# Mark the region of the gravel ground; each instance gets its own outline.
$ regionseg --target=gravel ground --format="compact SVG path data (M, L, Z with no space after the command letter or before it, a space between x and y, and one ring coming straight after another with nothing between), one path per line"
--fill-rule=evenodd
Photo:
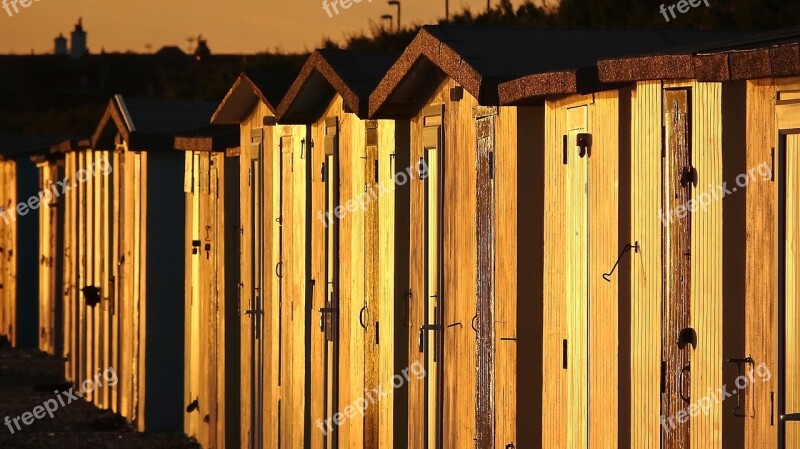
M97 408L88 402L81 400L66 405L56 411L52 419L46 415L29 426L22 426L22 430L11 433L5 422L6 415L12 419L41 405L49 399L56 399L54 389L64 389L63 362L34 350L13 349L0 343L0 449L132 449L137 448L160 449L199 449L200 445L182 433L159 433L145 434L134 431L121 416Z

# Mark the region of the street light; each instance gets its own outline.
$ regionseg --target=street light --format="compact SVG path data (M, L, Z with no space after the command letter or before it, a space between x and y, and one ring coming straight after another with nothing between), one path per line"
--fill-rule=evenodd
M385 14L381 16L381 19L390 21L389 22L389 28L391 31L392 19L393 21L393 16L389 14Z
M401 7L400 0L389 0L388 3L390 5L395 5L397 8L397 30L399 31L401 28Z

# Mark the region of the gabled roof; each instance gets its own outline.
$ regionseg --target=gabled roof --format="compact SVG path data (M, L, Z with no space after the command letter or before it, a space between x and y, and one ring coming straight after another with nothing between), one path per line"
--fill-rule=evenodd
M110 102L92 138L92 146L98 150L110 150L115 148L115 137L118 133L128 144L129 149L137 151L144 150L173 150L174 136L180 132L205 126L215 107L215 103L207 102L135 98L124 98L117 94Z
M436 26L424 27L380 83L370 98L370 117L409 116L415 114L446 77L454 79L483 105L514 104L545 95L577 93L598 88L596 63L599 57L633 54L673 47L691 42L725 39L732 34L698 31L654 31L579 29L549 29Z
M233 148L238 148L240 145L240 127L237 125L208 125L201 128L179 133L175 138L174 148L178 150L185 151L221 152Z
M248 72L240 75L217 108L210 121L215 124L240 124L252 111L259 101L263 102L274 115L278 105L295 78L295 74L288 72Z
M790 76L800 74L800 27L792 27L774 31L741 33L737 36L727 39L674 48L670 50L651 53L644 53L618 58L604 58L598 62L600 80L604 82L619 82L666 79L696 79L702 81L722 81L777 76Z
M312 123L319 119L337 93L341 95L346 109L356 114L361 118L367 118L370 94L389 68L397 59L399 52L369 52L325 49L314 52L306 62L297 78L278 107L278 119L280 123Z

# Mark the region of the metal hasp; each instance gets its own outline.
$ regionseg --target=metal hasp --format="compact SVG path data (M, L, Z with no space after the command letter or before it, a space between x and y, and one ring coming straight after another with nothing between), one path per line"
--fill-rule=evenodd
M638 253L640 248L637 240L633 245L627 243L620 253L612 269L609 273L604 273L602 276L605 281L611 282L610 276L613 274L618 266L621 259L625 253L633 249L635 253Z
M576 137L576 144L580 149L579 153L579 157L583 158L591 153L592 135L588 133L578 133Z
M752 366L754 365L754 359L749 355L744 358L731 358L727 359L727 362L732 363L736 363L737 367L738 377L742 377L744 375L743 368L745 364ZM737 407L733 411L734 416L743 418L747 416L746 414L740 411L743 407L742 400L742 396L745 394L746 390L737 396ZM749 386L748 382L745 388Z
M425 332L433 330L434 331L443 330L443 326L438 324L426 324L421 326L420 327L419 331L418 344L420 353L424 353L425 351L424 345L425 341Z
M321 331L325 331L324 321L324 317L328 314L332 314L337 312L339 308L331 307L324 307L322 308L318 308L318 312L321 314L320 319L320 327Z
M794 421L800 421L800 413L788 413L790 414L785 414L780 416L780 420L783 422Z

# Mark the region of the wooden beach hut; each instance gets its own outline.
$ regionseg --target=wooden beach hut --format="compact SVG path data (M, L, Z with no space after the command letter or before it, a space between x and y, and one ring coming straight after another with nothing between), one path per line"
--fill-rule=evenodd
M665 120L675 109L675 94L679 112L686 97L688 106L698 112L689 113L692 175L698 179L699 190L717 185L719 205L692 211L692 276L691 327L697 331L697 348L691 359L691 397L714 395L710 390L725 385L728 391L736 391L735 397L725 399L710 416L692 417L685 431L693 447L756 448L800 448L800 391L797 380L800 365L795 355L798 337L795 229L797 225L796 151L800 112L796 91L800 90L800 35L796 28L764 33L720 44L671 53L601 61L600 77L605 80L634 82L658 108L660 101L672 100L662 108ZM631 434L641 441L659 435L650 427ZM649 126L638 132L644 137L658 131L649 121L641 121ZM635 404L653 411L652 394ZM749 380L747 384L731 386L740 374ZM696 268L696 252L708 262ZM696 191L692 198L703 204Z
M369 115L374 119L410 120L410 164L426 166L426 177L410 181L409 320L408 364L423 363L427 375L408 384L408 447L433 448L464 447L538 447L541 436L542 390L542 251L544 110L543 106L499 107L498 83L533 71L536 67L527 50L542 45L524 30L514 29L425 26L370 95Z
M409 162L409 120L368 120L368 99L374 88L397 58L397 53L318 50L311 55L278 108L279 123L307 125L311 131L308 152L310 199L306 244L311 245L308 277L311 281L306 329L296 327L294 339L305 338L310 345L310 364L306 369L308 391L306 407L310 411L311 427L307 434L311 447L376 448L407 447L407 397L404 385L392 380L408 367L408 302L412 293L408 290L409 185L419 172ZM293 203L299 200L293 191L284 201ZM301 382L302 372L295 372L296 382ZM296 243L287 250L295 251Z
M241 445L252 448L301 447L310 424L305 406L306 390L305 368L307 359L304 334L310 312L306 309L309 279L307 265L310 259L307 228L309 224L308 195L310 137L305 126L277 125L274 112L294 78L290 73L250 73L238 78L213 115L211 123L239 125L240 129L240 249L238 309L240 324L240 437Z
M689 251L690 241L684 241L686 247L663 256L665 261L675 259L659 268L662 259L659 211L666 194L652 179L662 171L658 165L645 174L639 159L645 151L637 138L642 119L653 123L653 130L672 123L658 111L636 109L642 93L625 85L598 83L597 59L656 51L727 38L732 33L571 30L533 30L540 40L559 43L555 47L538 47L534 57L541 62L536 72L500 84L501 104L531 105L545 103L544 176L545 180L543 350L544 404L543 416L542 447L585 448L612 444L627 447L629 434L639 435L645 421L657 433L660 421L638 409L640 400L659 396L642 385L643 369L651 382L661 365L642 362L659 359L662 329L657 323L661 307L660 291L641 291L639 282L656 289L664 283L689 279L689 274L675 268L691 254L705 270L713 270L709 253ZM681 374L688 390L687 364L669 360L666 380L678 380ZM664 329L663 353L675 356L672 343L689 324L685 323L678 329ZM682 290L672 298L663 297L666 310L684 310L676 297L689 298ZM664 397L664 404L682 401L673 381ZM655 239L645 239L637 226L640 219L652 225ZM676 235L667 233L687 229L678 225L664 228L663 238L678 246ZM651 190L652 217L638 197ZM662 161L661 138L650 142L657 150L655 162ZM646 267L664 275L655 277L639 265L646 259L654 264ZM671 198L675 206L691 197ZM634 437L633 448L647 445ZM711 232L711 226L702 222L698 226ZM665 173L680 172L679 168L671 167ZM654 346L642 347L645 341Z
M764 384L738 391L733 385L738 375L753 371L755 359L744 342L747 317L745 258L746 223L751 213L745 206L752 189L761 189L763 179L752 179L750 187L739 175L761 177L756 166L747 166L745 146L745 84L700 74L719 68L700 65L692 55L702 48L723 49L731 45L724 40L742 38L716 32L705 37L697 35L689 46L642 55L600 60L598 67L600 82L628 84L630 91L620 90L620 116L619 231L620 245L629 244L633 250L620 273L620 379L627 379L620 383L620 443L636 447L659 444L663 447L744 447L745 431L743 425L753 391L764 391ZM733 399L721 400L719 391L725 386L739 394Z
M39 349L43 352L61 357L65 355L63 343L65 334L64 323L63 276L64 272L63 259L64 215L63 200L58 182L64 180L64 150L77 144L77 140L67 140L53 146L47 154L34 155L31 160L37 165L40 197L38 212L39 230L38 260L39 266L38 288L39 322Z
M184 308L184 206L183 179L185 155L174 150L174 140L177 133L205 126L215 107L210 103L169 100L135 99L114 96L92 138L92 151L76 157L77 173L106 165L109 169L85 182L77 178L77 226L78 271L76 287L81 293L85 324L81 323L86 351L84 358L88 376L113 366L119 378L116 398L110 401L105 397L110 390L101 390L89 398L120 413L142 431L181 430L187 407L183 400Z
M0 169L2 176L0 183L0 229L0 298L0 336L6 339L14 347L38 347L43 350L56 351L55 324L47 320L56 318L57 300L47 301L48 313L40 323L39 272L39 221L35 216L40 205L39 196L39 175L36 164L31 157L48 154L51 146L65 138L57 136L2 136L0 140Z
M185 265L184 384L184 402L187 408L183 426L185 434L196 439L203 448L239 448L239 333L237 304L239 291L239 127L230 125L220 126L211 125L200 129L182 133L175 138L175 148L185 152L184 188L185 200Z

